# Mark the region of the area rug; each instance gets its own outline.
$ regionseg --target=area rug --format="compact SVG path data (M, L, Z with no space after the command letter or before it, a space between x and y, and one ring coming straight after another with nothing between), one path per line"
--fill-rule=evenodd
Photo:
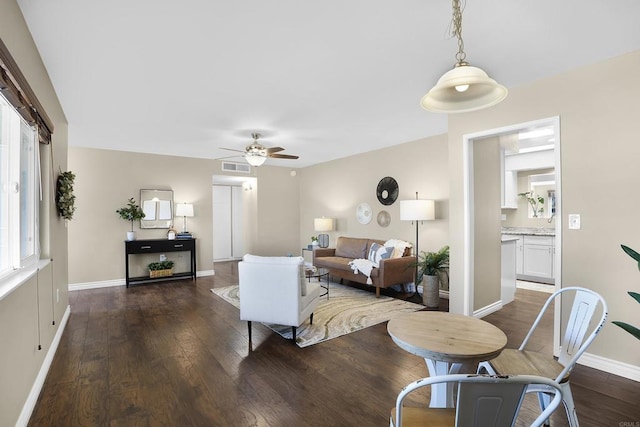
M384 296L377 299L373 293L334 283L330 283L330 298L321 297L321 302L314 312L313 325L306 321L297 329L296 344L300 347L305 347L322 342L366 328L389 320L398 314L416 311L424 308L424 306L417 304ZM212 292L239 309L238 285L221 288L210 289ZM287 339L292 339L291 326L265 324L271 329Z

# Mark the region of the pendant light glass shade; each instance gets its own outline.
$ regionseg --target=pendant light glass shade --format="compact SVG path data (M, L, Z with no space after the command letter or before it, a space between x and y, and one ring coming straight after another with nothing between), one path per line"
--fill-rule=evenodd
M457 64L455 68L447 72L439 79L437 83L421 100L421 106L428 111L446 113L458 113L474 111L495 105L505 99L508 93L507 89L488 76L482 69L463 63Z

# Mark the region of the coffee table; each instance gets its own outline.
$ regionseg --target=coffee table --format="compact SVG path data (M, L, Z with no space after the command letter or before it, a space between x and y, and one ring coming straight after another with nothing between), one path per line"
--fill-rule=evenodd
M320 295L321 297L326 295L329 300L329 270L325 268L319 268L315 267L314 269L305 269L305 275L310 282L312 278L317 278L320 283L320 286L326 290L326 292ZM322 282L322 278L326 278L326 287Z

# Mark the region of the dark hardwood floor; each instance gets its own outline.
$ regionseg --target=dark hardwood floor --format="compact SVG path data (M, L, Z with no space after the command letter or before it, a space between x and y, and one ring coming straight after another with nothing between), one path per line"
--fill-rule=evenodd
M237 264L231 262L215 264L216 276L197 279L197 284L185 280L127 288L122 287L70 292L71 315L30 422L33 426L388 426L388 413L403 385L428 374L424 360L405 352L391 341L384 323L324 343L301 349L261 325L254 325L252 352L248 350L246 323L240 321L238 310L210 292L210 288L237 284ZM640 383L577 365L572 376L572 386L581 426L604 426L637 425L640 420ZM515 302L484 319L503 329L509 338L509 347L517 347L547 295L518 289ZM551 320L547 318L547 332L535 341L542 350L551 352ZM535 401L528 398L527 407L519 421L524 426L536 410ZM553 414L552 425L567 425L563 409Z

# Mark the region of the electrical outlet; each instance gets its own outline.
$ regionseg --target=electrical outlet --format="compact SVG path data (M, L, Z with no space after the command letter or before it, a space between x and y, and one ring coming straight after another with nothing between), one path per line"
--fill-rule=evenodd
M164 261L168 260L167 259L166 255L164 254L160 254L160 257L159 258L161 262Z

